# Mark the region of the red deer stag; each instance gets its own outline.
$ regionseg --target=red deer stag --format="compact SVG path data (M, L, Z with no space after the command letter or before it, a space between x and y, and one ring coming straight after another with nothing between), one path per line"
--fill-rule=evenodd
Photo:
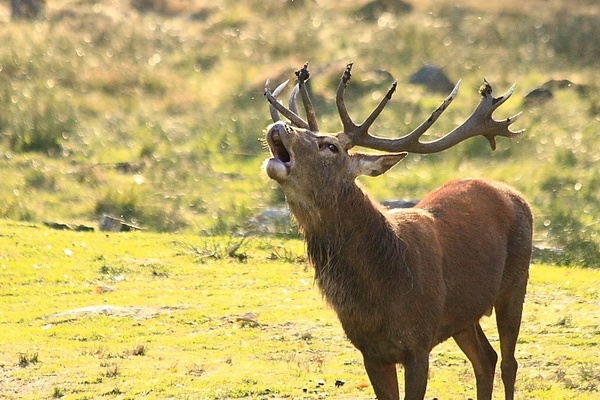
M425 143L418 140L455 97L459 84L426 121L403 138L386 139L370 135L368 130L396 89L396 82L364 123L356 126L347 112L342 95L351 75L351 63L346 69L337 90L336 101L344 131L336 134L319 134L316 117L305 84L309 76L306 64L297 74L298 83L291 95L289 109L275 100L284 85L280 85L273 93L265 91L275 123L268 128L266 138L273 157L265 164L267 175L281 185L290 208L303 233L319 287L336 312L348 338L362 353L367 373L379 400L399 400L396 364L404 366L406 400L423 399L426 391L430 352L434 346L452 337L469 359L475 371L478 400L491 399L497 355L484 334L479 321L495 309L502 358L501 369L506 399L513 399L517 365L514 355L521 319L532 246L532 215L526 200L513 189L502 183L481 179L454 180L431 192L412 209L386 211L360 189L354 179L360 175L379 176L403 159L407 153L434 153L447 149L468 138L479 135L486 137L494 149L496 136L514 137L520 134L508 128L520 115L498 122L491 117L492 112L509 98L513 91L494 99L491 86L486 82L480 90L482 98L472 115L460 126L440 139ZM397 154L371 155L347 152L355 145ZM306 121L297 114L296 99L299 91L306 111ZM290 123L279 122L279 112L288 118Z

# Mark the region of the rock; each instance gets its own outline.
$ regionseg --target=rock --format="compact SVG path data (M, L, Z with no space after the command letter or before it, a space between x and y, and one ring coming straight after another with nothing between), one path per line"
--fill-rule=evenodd
M376 21L385 13L389 13L395 15L400 15L408 13L413 10L412 4L401 0L373 0L368 2L363 6L357 10L357 14L361 19L365 19L369 21Z
M450 80L441 68L431 65L425 65L409 78L409 83L411 83L425 86L427 90L432 92L449 93L454 88L454 84Z
M125 232L129 231L142 230L143 228L126 222L120 219L110 216L104 215L101 220L99 226L99 231L120 232Z
M541 88L537 88L533 90L526 95L523 100L524 101L524 105L529 106L541 105L552 99L554 96L552 90L542 87Z
M524 105L529 106L538 106L547 102L553 98L557 90L574 90L580 97L584 97L588 96L590 90L589 86L575 83L567 79L552 79L542 84L539 88L534 89L524 96L523 101Z
M382 201L381 204L385 206L385 207L389 209L404 208L411 208L415 206L419 201L420 200L388 200L386 201Z
M280 207L278 208L274 208L266 209L252 218L249 222L248 231L253 233L266 234L288 233L292 228L291 217L289 209L286 207Z
M94 228L82 224L74 225L64 223L52 222L47 221L42 224L52 229L61 230L70 230L82 232L93 232Z

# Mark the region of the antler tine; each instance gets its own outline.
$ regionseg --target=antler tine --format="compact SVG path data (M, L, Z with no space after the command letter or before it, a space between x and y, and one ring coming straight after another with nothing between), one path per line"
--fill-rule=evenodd
M280 120L278 112L282 113L285 116L291 121L291 123L298 127L306 129L310 129L309 124L294 112L286 108L280 103L278 101L276 97L282 90L287 84L289 80L278 86L272 94L268 87L269 80L265 84L265 95L270 104L270 111L273 121L276 122Z
M351 70L354 63L349 63L346 68L343 74L337 89L336 96L336 103L340 117L343 127L344 132L355 132L359 128L352 120L349 114L345 105L344 98L344 91L351 77Z
M300 85L296 84L291 92L288 104L289 109L296 114L299 115L296 98L299 91L299 86Z
M303 102L308 122L309 129L314 132L318 132L319 130L316 115L311 101L306 88L306 81L310 78L310 74L308 68L308 62L306 62L301 69L295 72L298 79L298 86Z
M351 77L351 70L354 64L349 62L343 74L337 89L336 98L336 103L345 134L347 135L350 140L348 147L357 144L362 141L363 138L369 137L368 130L376 119L380 114L388 102L391 98L397 87L397 82L394 82L391 87L375 109L373 111L365 120L361 125L356 125L352 120L345 105L344 97L343 97L345 89Z
M461 80L459 80L454 87L450 94L446 98L431 114L429 118L422 123L410 133L406 135L401 139L409 143L416 141L434 124L439 117L448 107L455 98L457 94L461 84Z
M471 137L484 136L490 143L492 150L496 148L495 136L514 137L521 135L525 130L514 132L508 128L521 116L521 113L501 121L492 119L492 113L511 96L514 90L515 85L505 94L495 99L492 95L492 86L485 80L479 91L482 97L480 102L473 112L463 124L441 138L430 142L419 142L420 138L431 126L446 109L456 96L460 84L460 80L450 94L438 108L432 113L430 117L412 132L405 136L397 139L387 139L366 134L366 130L359 135L350 135L354 145L358 145L378 150L392 152L405 151L424 154L439 152L449 148Z
M519 136L525 132L524 129L514 132L509 129L509 126L522 116L522 111L513 116L501 121L497 121L492 118L492 113L509 98L511 97L516 87L514 83L509 90L503 95L496 98L492 97L492 88L488 81L484 77L484 84L480 87L479 92L482 97L481 101L467 121L457 128L452 133L462 128L464 132L468 132L467 128L468 124L475 124L478 122L487 126L487 130L492 131L489 133L481 133L489 142L492 150L496 150L496 136L502 136L511 138ZM467 134L463 133L467 139Z
M278 112L274 106L270 105L269 106L269 110L272 118L274 122L277 122L281 120L281 119ZM276 88L272 94L273 97L275 98L280 94L283 89L289 82L289 80L287 80L281 84ZM269 80L267 80L265 84L265 96L268 89Z
M365 120L360 126L360 129L366 133L375 120L380 114L389 100L390 100L397 87L397 82L394 82L391 87L375 109L373 111Z

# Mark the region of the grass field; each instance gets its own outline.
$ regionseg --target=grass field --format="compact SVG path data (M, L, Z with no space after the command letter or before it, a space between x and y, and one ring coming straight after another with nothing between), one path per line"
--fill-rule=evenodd
M446 96L409 83L410 76L426 63L442 67L452 82L462 79L461 93L424 139L428 140L450 130L466 118L477 102L477 90L486 76L499 96L516 82L515 95L494 114L500 119L525 111L514 129L527 129L519 140L499 139L497 152L491 152L484 139L473 139L441 154L426 156L412 155L382 178L363 181L378 199L419 198L449 178L483 176L505 181L521 190L531 202L536 216L536 241L565 249L560 263L596 267L600 258L600 161L598 126L600 119L600 10L596 1L501 0L485 6L473 0L413 2L412 11L387 0L332 1L238 0L58 0L49 2L42 16L32 20L11 20L7 2L0 2L0 102L0 218L36 222L91 223L106 213L126 219L153 231L227 236L245 230L248 219L267 208L283 206L283 199L259 170L266 153L261 138L270 118L263 92L266 79L273 85L293 77L293 71L309 60L312 76L310 87L323 130L336 131L340 128L333 93L346 63L355 62L354 75L347 92L349 110L358 121L368 113L395 78L399 91L373 127L373 134L398 136L415 128ZM525 95L554 81L551 100L529 103Z
M278 398L374 398L359 354L345 338L333 312L327 307L314 284L311 269L304 261L303 245L300 241L259 238L201 238L172 234L136 233L81 233L57 231L38 225L0 221L0 344L0 399L101 399L191 399ZM517 358L521 366L516 393L520 399L597 399L600 382L599 338L600 334L600 271L533 264ZM432 352L428 398L465 399L474 397L474 378L468 362L453 342L446 342ZM494 346L499 347L491 318L483 321ZM497 397L503 391L497 378ZM344 381L344 385L336 387L335 381Z
M356 63L347 93L349 112L358 120L367 115L395 78L399 90L372 129L377 135L398 136L424 121L445 96L409 83L411 74L427 63L442 67L453 82L462 79L461 93L428 134L427 141L456 127L476 106L478 88L486 76L499 96L517 82L515 95L494 114L499 119L525 112L514 128L527 130L516 140L500 139L494 153L482 138L471 140L441 154L409 157L383 177L361 181L377 200L417 199L450 178L485 177L506 181L524 193L535 214L535 244L563 250L547 253L533 263L518 356L521 367L517 386L519 399L598 399L600 390L600 51L600 7L596 0L414 1L409 11L388 0L128 0L51 0L37 19L12 20L7 1L0 2L0 298L0 399L113 399L374 398L358 353L345 338L336 319L317 291L296 230L286 222L272 237L248 236L250 221L265 210L285 207L282 194L260 169L267 154L262 138L270 117L263 94L266 79L273 85L293 77L293 71L309 60L312 76L309 86L324 131L340 129L333 96L345 63ZM453 343L445 343L433 351L427 399L465 399L474 397L474 377L466 360ZM47 229L44 221L95 226L103 213L122 218L146 228L138 233L79 233ZM525 95L548 84L554 85L547 101L529 102ZM498 347L492 319L485 319L485 327ZM503 391L497 378L496 399Z

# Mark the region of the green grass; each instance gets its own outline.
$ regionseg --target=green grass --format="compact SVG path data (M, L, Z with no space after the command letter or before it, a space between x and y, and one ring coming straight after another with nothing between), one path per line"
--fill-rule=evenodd
M534 265L517 356L521 366L517 388L520 399L596 399L600 383L598 302L600 246L600 137L597 133L600 116L600 11L594 0L560 1L419 1L408 13L360 13L371 1L154 0L110 1L57 0L48 3L43 15L33 20L11 21L7 2L0 3L0 293L0 399L167 399L298 398L373 398L358 352L347 342L335 317L316 289L299 240L238 236L247 232L253 216L268 208L283 206L283 196L260 170L267 152L261 140L269 117L262 91L267 78L273 87L309 60L312 76L310 87L323 130L336 131L340 128L334 102L335 88L346 62L356 62L347 95L348 108L357 121L368 114L391 83L381 69L400 81L398 93L373 127L373 133L392 137L413 130L445 97L407 83L409 76L424 64L441 65L453 81L463 80L461 93L433 128L430 138L453 129L477 105L477 89L486 76L498 95L517 82L515 95L495 115L498 119L525 111L516 128L528 130L519 140L500 140L493 154L483 139L473 139L439 155L411 156L383 177L361 181L377 199L419 198L448 179L473 176L504 180L525 193L535 211L535 243L564 249L563 253L549 255ZM474 398L474 379L468 362L453 343L444 343L432 353L428 398ZM103 213L121 216L146 228L144 232L122 234L59 232L42 227L43 221L95 225ZM522 97L550 79L568 79L580 86L555 90L552 101L528 107ZM495 347L499 348L492 319L483 319ZM281 237L294 237L296 231L284 223ZM68 313L94 306L95 312ZM496 398L503 390L497 378Z
M50 398L95 399L101 398L144 399L318 398L320 393L341 399L374 397L358 352L348 343L332 310L328 308L315 286L311 268L303 262L304 246L300 240L201 237L141 232L125 233L81 233L51 230L42 226L0 220L0 291L3 306L0 312L0 397L8 399L45 399ZM598 356L600 283L599 271L534 264L532 270L517 356L520 366L516 395L522 399L596 399L600 382L600 360ZM473 373L466 359L453 342L439 345L432 353L428 397L463 399L475 397ZM497 334L490 318L483 319L493 345L498 348ZM502 388L497 377L496 396L501 397ZM335 380L345 380L344 386L335 387ZM320 379L326 382L317 388Z
M361 181L377 199L419 198L448 179L473 176L504 180L525 193L535 211L535 243L564 249L543 259L559 268L538 262L533 268L519 348L518 399L596 399L600 382L598 301L600 246L600 137L597 133L600 116L600 11L594 0L525 2L506 0L490 4L472 0L415 2L413 11L403 14L358 12L371 1L172 0L91 1L61 0L49 2L42 17L11 22L8 2L0 3L0 198L0 399L151 399L316 398L325 393L334 398L373 398L358 352L347 342L335 317L316 289L299 240L237 236L248 232L251 217L267 208L283 206L283 197L260 169L267 152L261 140L269 117L262 91L267 78L272 86L293 76L293 71L309 60L312 74L310 88L323 130L336 131L340 128L334 102L335 88L346 62L356 62L348 92L348 108L357 121L368 114L391 83L379 69L399 80L399 91L373 128L373 133L395 137L416 127L445 97L406 83L411 74L426 63L443 67L453 81L463 79L461 93L433 128L430 138L453 129L477 105L477 89L486 76L498 95L517 82L515 95L495 114L498 119L525 111L516 128L528 131L517 140L500 139L494 154L483 139L473 139L442 154L410 157L383 177ZM452 342L433 351L428 398L474 398L474 379L468 363ZM104 212L141 224L147 231L124 234L58 232L42 227L44 221L95 225ZM580 86L555 90L552 101L528 107L522 97L550 79L568 79ZM484 320L495 347L499 347L491 318ZM284 223L281 236L294 237L296 231ZM89 306L105 312L67 314ZM497 379L497 398L503 392Z
M411 12L375 14L363 12L369 0L351 2L195 0L125 2L60 0L47 5L43 16L32 20L11 21L7 2L1 4L0 93L0 217L35 222L95 223L103 212L121 216L154 231L227 235L246 230L249 218L267 208L283 204L259 168L267 153L260 140L269 121L262 88L268 78L273 85L293 76L293 71L309 60L312 73L310 86L323 130L336 131L340 128L333 101L335 88L346 62L355 61L354 77L347 91L350 112L359 120L369 113L392 80L374 71L384 70L400 82L398 93L373 128L374 133L393 136L409 131L428 116L444 97L407 83L409 76L425 63L442 66L453 81L463 79L461 94L432 130L432 137L449 131L467 116L478 100L476 90L486 76L499 94L517 82L515 96L496 113L499 119L525 111L516 128L527 128L526 135L517 140L500 140L497 152L490 152L484 140L473 139L437 156L412 156L384 177L364 182L378 199L418 198L451 177L484 176L503 180L522 190L536 211L536 241L567 250L561 264L597 267L600 254L598 196L598 148L600 31L600 12L594 1L502 1L484 7L474 0L417 2ZM580 86L556 90L552 101L536 107L524 105L523 96L550 79L568 79Z

